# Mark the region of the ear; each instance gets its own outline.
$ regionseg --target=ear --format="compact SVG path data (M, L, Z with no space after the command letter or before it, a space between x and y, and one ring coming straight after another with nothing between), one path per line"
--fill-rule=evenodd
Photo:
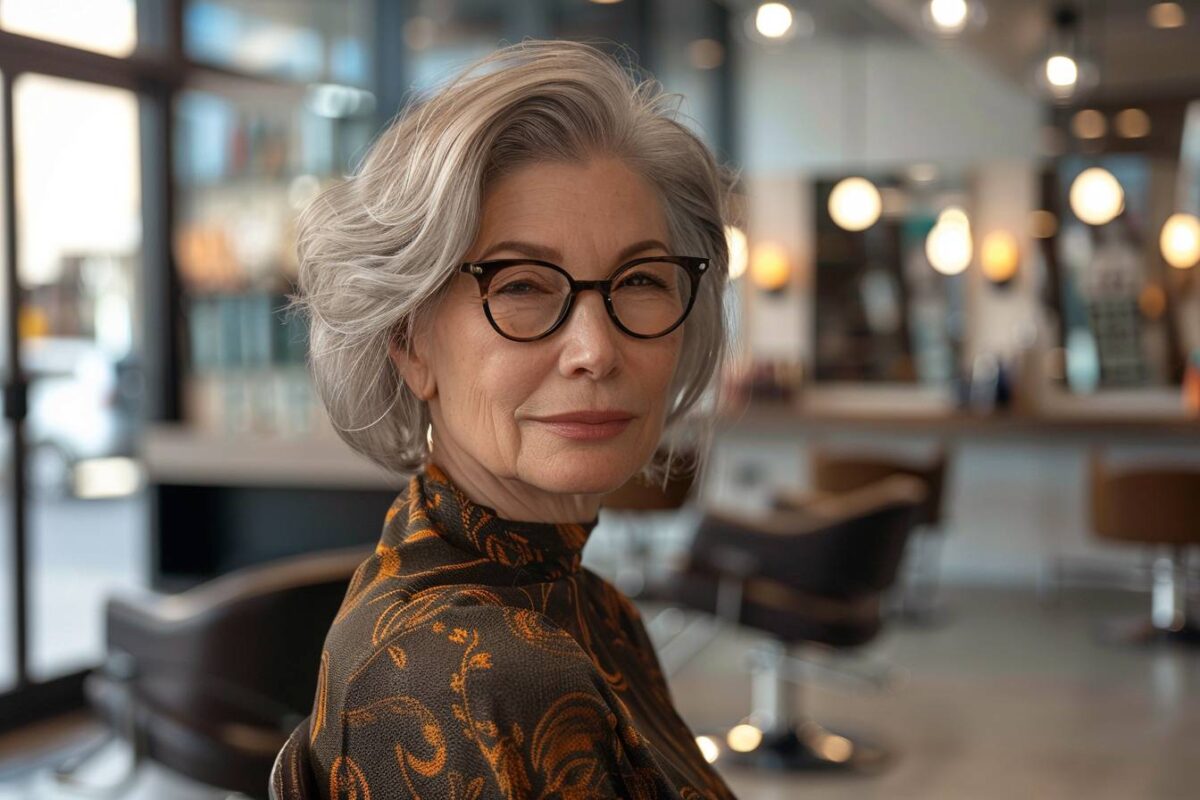
M413 393L421 400L427 402L436 396L436 383L427 349L427 338L422 330L414 335L411 346L406 347L401 329L397 329L388 339L388 354L398 374L405 382Z

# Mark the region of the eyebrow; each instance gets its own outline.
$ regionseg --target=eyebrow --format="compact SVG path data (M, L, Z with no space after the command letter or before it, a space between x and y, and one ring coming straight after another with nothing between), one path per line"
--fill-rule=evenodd
M562 260L562 254L554 248L520 240L506 240L497 243L488 248L477 260L482 261L492 254L503 251L513 251L529 257L549 261L558 262ZM622 250L617 256L617 262L623 262L639 252L654 248L658 248L669 252L669 248L658 239L647 239L630 245Z

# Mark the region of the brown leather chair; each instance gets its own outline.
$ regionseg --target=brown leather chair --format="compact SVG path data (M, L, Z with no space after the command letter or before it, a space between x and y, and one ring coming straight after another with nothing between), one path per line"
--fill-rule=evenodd
M930 621L935 610L938 579L938 546L941 539L948 460L945 450L940 448L928 458L921 460L902 459L897 457L834 452L815 446L810 452L810 474L812 493L786 492L776 496L776 504L781 508L797 507L822 494L853 491L893 475L908 475L922 480L926 486L926 497L917 513L916 525L898 588L898 610L909 619Z
M270 772L282 747L311 709L324 639L356 569L371 553L371 548L358 546L283 559L237 570L178 594L124 594L110 597L106 606L108 660L85 679L85 691L94 710L110 724L113 734L127 740L133 751L130 770L109 789L125 785L147 758L194 780L256 798L267 798ZM92 790L105 788L82 784L75 776L78 766L107 741L56 770L58 784Z
M1111 541L1152 547L1159 552L1153 563L1152 608L1150 618L1130 625L1116 624L1110 632L1116 638L1137 641L1161 640L1200 644L1200 629L1188 613L1187 549L1200 543L1200 467L1151 466L1113 467L1099 450L1092 450L1089 461L1090 524L1097 537Z
M715 616L729 624L747 627L770 636L768 644L752 652L754 709L746 721L761 733L761 743L747 752L729 751L720 758L767 768L862 767L880 758L881 750L859 746L796 714L793 686L808 669L795 654L807 644L839 649L856 647L872 640L881 631L881 597L894 583L908 537L926 497L925 483L911 476L895 475L852 492L822 497L797 510L775 511L762 518L745 518L725 512L708 511L702 519L683 570L653 594L660 600Z

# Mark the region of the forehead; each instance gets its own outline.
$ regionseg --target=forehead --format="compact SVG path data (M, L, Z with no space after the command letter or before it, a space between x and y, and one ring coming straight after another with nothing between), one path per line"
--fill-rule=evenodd
M483 198L479 244L486 247L489 240L504 238L528 238L550 246L608 246L620 248L628 244L631 236L639 238L666 237L665 217L653 184L618 160L606 158L580 163L543 162L524 166L497 179L486 191Z

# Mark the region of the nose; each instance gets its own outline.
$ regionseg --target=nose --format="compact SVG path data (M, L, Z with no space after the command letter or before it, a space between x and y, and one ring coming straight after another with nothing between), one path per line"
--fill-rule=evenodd
M563 336L559 362L560 373L565 377L572 377L584 374L596 379L603 378L616 369L620 360L620 344L617 338L622 335L609 317L601 294L596 291L582 291L577 296L569 315L559 332Z

